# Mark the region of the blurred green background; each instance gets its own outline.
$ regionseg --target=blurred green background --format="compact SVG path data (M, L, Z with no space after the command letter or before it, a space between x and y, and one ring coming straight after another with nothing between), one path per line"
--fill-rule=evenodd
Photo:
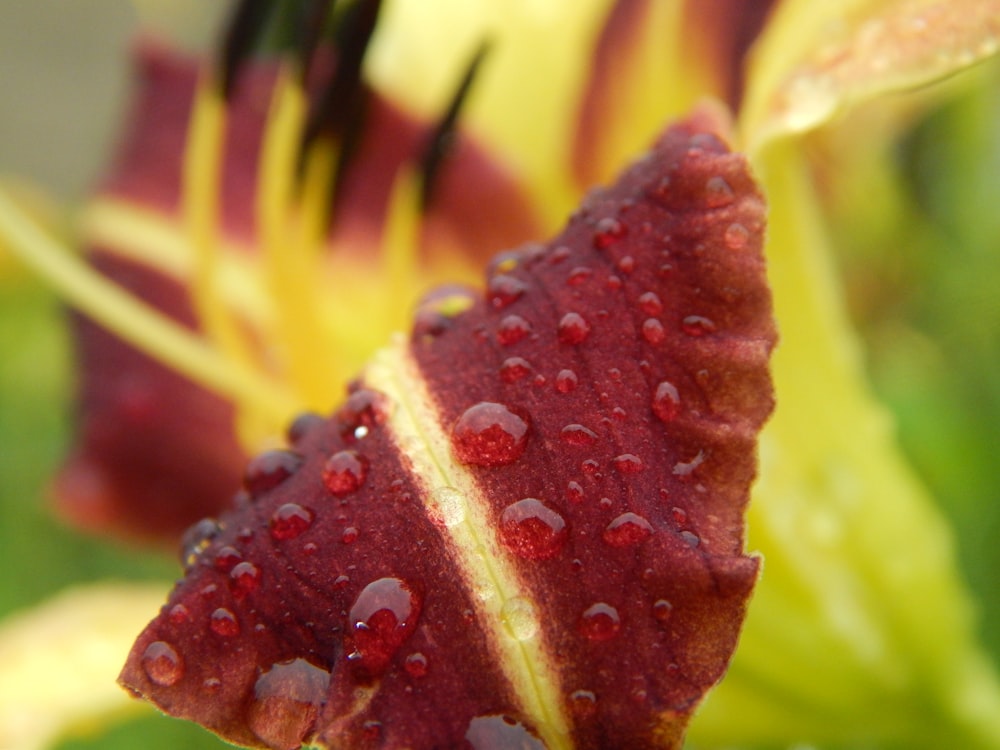
M843 250L840 257L853 313L866 340L869 367L875 387L895 414L902 444L954 527L962 569L980 607L982 640L1000 664L1000 543L1000 472L996 455L1000 446L1000 132L1000 79L946 105L921 122L895 152L901 178L884 208L907 218L899 223L882 223L874 234L833 218ZM0 3L0 176L27 178L67 206L84 195L107 158L127 90L127 55L132 32L143 23L153 24L190 45L203 44L215 32L217 16L228 4L185 0L130 2L123 0L36 0ZM69 440L72 379L71 359L59 303L36 281L0 259L0 567L0 616L38 602L71 583L107 578L171 580L178 572L176 560L87 538L59 526L45 511L45 484ZM218 748L224 745L198 728L149 713L103 734L67 739L61 750L148 748ZM869 195L845 196L841 208L846 216L869 199Z

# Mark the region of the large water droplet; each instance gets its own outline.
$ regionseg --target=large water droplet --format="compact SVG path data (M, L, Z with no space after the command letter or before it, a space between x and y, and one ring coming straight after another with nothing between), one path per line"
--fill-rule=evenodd
M481 466L499 466L514 462L524 453L528 439L528 425L527 416L520 416L506 406L492 402L480 402L466 410L455 423L452 430L452 448L457 459L463 463Z
M676 418L679 412L680 404L680 398L676 387L671 383L667 381L662 381L658 385L654 394L652 404L652 410L657 417L664 422L670 422Z
M366 458L353 450L342 450L330 456L324 464L322 472L322 479L328 491L336 497L344 497L358 490L364 482L368 472L368 462Z
M602 536L606 543L615 547L627 547L641 542L650 536L653 530L651 524L644 518L632 512L626 512L615 518L605 529Z
M573 312L569 312L564 315L559 322L558 327L558 336L560 341L564 343L573 345L581 343L586 340L591 331L590 325L579 313Z
M386 421L392 413L392 402L387 396L375 390L366 388L360 388L350 394L344 403L336 413L336 417L341 423L346 433L356 433L361 428L373 429Z
M283 482L300 468L304 460L300 454L285 450L273 450L261 453L251 459L245 470L243 482L245 489L253 496L257 496L277 486Z
M498 310L508 306L521 297L527 289L527 284L516 277L506 274L498 274L489 279L487 295L493 307Z
M588 446L594 444L598 437L596 433L583 425L574 423L564 426L560 432L560 437L563 442L570 445L583 446Z
M147 646L143 653L141 660L142 667L148 678L155 684L166 687L173 686L182 679L185 670L183 660L174 648L169 644L163 641L154 641Z
M548 750L546 745L533 731L509 715L488 715L474 718L470 722L464 738L473 750Z
M295 417L286 430L286 437L289 443L294 445L299 443L315 430L320 428L326 421L324 417L314 412L304 412Z
M601 250L606 249L622 238L627 234L626 226L620 221L612 217L606 217L597 222L593 239L594 247Z
M329 689L330 672L300 658L276 664L258 677L247 713L247 724L256 736L269 747L275 750L297 750L312 733Z
M460 491L453 487L441 487L433 490L431 494L434 503L445 527L452 528L464 522L466 517L466 500Z
M599 602L592 605L583 612L578 623L578 631L585 637L593 641L602 641L611 639L618 633L621 623L618 611L612 606L603 602Z
M314 520L314 515L311 510L296 503L285 503L274 511L270 520L270 533L273 539L280 541L286 541L296 538L310 528Z
M568 532L564 518L558 513L535 498L525 498L505 507L500 516L500 538L505 546L519 556L529 559L547 559L556 555L564 545L568 536Z
M539 625L534 607L530 600L524 597L513 597L505 602L501 610L501 618L510 637L518 641L527 641L536 635Z
M415 629L421 606L420 599L407 584L397 578L385 577L368 584L359 594L349 612L351 636L357 660L366 671L375 674L383 672L406 639Z

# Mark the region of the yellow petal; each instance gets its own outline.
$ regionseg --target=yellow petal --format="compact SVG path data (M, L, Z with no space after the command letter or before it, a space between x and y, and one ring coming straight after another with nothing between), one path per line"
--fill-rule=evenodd
M135 634L162 601L167 584L97 583L69 589L33 609L15 614L0 622L0 744L0 750L42 750L67 733L94 727L124 713L134 711L138 706L116 683L117 670L128 652Z
M841 0L821 3L810 0L788 0L778 6L753 55L741 125L745 147L753 154L767 141L784 135L804 132L829 121L852 106L887 93L916 88L951 75L995 54L1000 46L1000 0Z

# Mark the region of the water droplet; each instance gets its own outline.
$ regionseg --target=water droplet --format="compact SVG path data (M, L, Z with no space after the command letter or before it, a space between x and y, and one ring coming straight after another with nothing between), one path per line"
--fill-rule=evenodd
M681 537L690 547L695 548L699 546L701 542L700 537L691 531L685 530L680 532Z
M571 445L582 446L588 446L593 444L597 439L597 434L583 425L574 423L564 426L560 433L560 437L563 442Z
M505 308L521 297L528 288L526 283L516 277L505 274L499 274L494 276L489 280L487 294L489 300L493 307L498 310Z
M189 570L197 562L198 558L222 530L222 526L214 518L204 518L189 527L182 535L180 557L185 570Z
M731 223L724 232L724 242L730 250L737 251L744 249L748 244L750 235L749 230L743 225L739 223Z
M650 291L642 294L638 299L638 303L640 308L646 315L653 316L659 315L663 310L663 306L660 297L654 292Z
M513 597L505 602L501 610L501 616L504 626L511 638L518 641L526 641L535 636L539 629L539 625L533 604L530 600L524 597Z
M496 334L497 340L501 345L508 346L513 345L519 342L529 335L531 331L531 326L529 322L519 315L507 315L499 321Z
M168 617L170 622L176 625L184 624L190 621L190 613L187 607L183 604L179 603L171 607L168 613Z
M577 503L581 503L585 499L583 487L578 482L570 480L566 486L566 497L570 502Z
M385 577L368 584L360 593L351 608L349 614L351 637L359 663L370 673L381 673L388 667L389 663L406 639L415 629L420 610L420 600L407 584L397 578Z
M276 664L258 677L247 713L247 724L253 733L267 746L276 750L297 750L312 733L329 690L330 674L327 670L311 664L302 658Z
M603 641L611 639L618 633L621 623L618 611L608 603L600 602L594 604L583 612L578 623L578 630L580 634L592 641Z
M575 690L569 696L570 708L574 714L582 718L586 718L594 715L596 711L596 704L597 700L596 696L592 691L584 690Z
M376 720L366 720L362 726L362 731L365 739L369 741L374 741L380 739L382 732L382 723Z
M234 566L243 561L243 557L241 553L232 546L226 545L219 549L214 558L214 566L219 570L223 572L229 572Z
M531 373L532 369L530 363L526 360L520 357L511 357L504 360L500 367L500 377L506 383L513 383L523 378Z
M652 404L652 410L657 417L664 422L669 423L677 417L680 407L680 401L679 394L676 387L671 383L667 381L662 381L658 385L654 394Z
M471 720L464 737L472 750L547 750L547 746L534 732L511 716L498 714L477 717Z
M446 528L452 528L464 522L466 515L466 501L463 495L456 489L452 487L441 487L433 490L431 494L442 522Z
M561 515L535 498L525 498L505 507L500 516L500 538L504 545L520 557L539 560L551 558L557 554L565 544L568 534L565 520Z
M285 450L271 450L259 454L250 460L245 470L243 484L246 490L253 496L257 496L279 485L296 472L301 466L304 460L300 454Z
M653 615L656 620L662 624L670 620L673 612L673 606L667 599L658 599L652 606Z
M574 371L567 369L562 369L557 375L555 381L555 387L558 392L565 394L574 390L578 384L578 377Z
M300 443L309 434L316 429L319 429L326 421L324 417L314 412L304 412L295 417L286 430L286 437L289 443L293 445Z
M620 221L612 217L605 217L597 222L593 239L593 243L594 247L600 250L605 250L627 234L626 226Z
M583 342L589 336L591 329L589 324L579 313L571 312L563 316L558 325L558 335L561 342L568 344L578 344Z
M620 277L616 275L609 275L606 280L605 285L609 291L616 291L622 288L623 283ZM597 314L601 317L607 317L606 311L601 311Z
M594 459L587 459L583 461L582 460L580 468L583 473L595 479L600 479L602 476L600 472L600 464Z
M528 421L526 415L520 416L506 406L492 402L481 402L465 410L452 427L452 448L457 459L463 463L481 466L498 466L515 462L524 452L528 439Z
M143 653L141 660L142 667L148 678L155 684L166 687L173 686L182 679L185 670L183 661L175 649L169 644L163 641L154 641L147 646Z
M261 574L259 568L252 563L244 561L237 564L230 572L230 579L234 593L238 596L245 596L253 592L259 587Z
M719 176L714 176L708 179L705 186L705 198L709 208L720 208L731 204L735 199L735 195L733 189L723 177Z
M629 274L634 271L636 263L634 257L630 255L625 255L617 261L616 266L619 271L624 274Z
M240 625L233 612L228 609L220 607L213 612L210 617L210 627L212 631L221 636L226 637L236 637L240 632Z
M627 547L641 542L650 536L653 530L651 524L644 518L632 512L627 512L620 515L610 522L603 532L603 538L606 543L615 547Z
M437 337L451 327L453 320L474 305L478 295L472 288L454 284L434 288L421 298L416 306L412 336L416 340L427 337Z
M686 524L688 517L687 513L684 509L675 506L671 508L671 515L674 521L678 526Z
M344 433L356 433L359 428L365 428L369 431L384 423L391 416L392 402L388 397L381 393L372 389L362 388L351 393L336 413L336 418L343 426Z
M347 544L352 544L359 538L359 530L353 526L348 526L343 529L341 536L342 543Z
M644 463L639 457L633 454L627 453L612 458L612 464L619 473L626 474L633 474L641 472L644 468Z
M700 337L707 334L713 333L716 329L715 323L708 318L702 316L692 315L686 317L682 320L681 327L682 331L687 335L693 337Z
M423 653L415 652L408 655L404 662L404 669L411 677L419 679L426 676L429 668L428 659Z
M202 689L207 692L212 693L216 693L221 687L222 683L221 679L214 677L209 677L204 680L202 684Z
M661 322L655 318L648 318L643 323L641 329L643 338L649 343L655 345L661 344L666 339L666 332Z
M561 245L552 251L549 257L549 261L551 265L555 265L564 261L570 256L572 252L570 248L564 245Z
M578 286L588 281L593 276L593 271L590 267L584 266L578 266L571 269L567 277L567 284L570 286Z
M333 582L333 588L336 590L342 590L347 587L350 583L350 577L346 575L338 575Z
M278 541L286 541L296 538L310 528L314 520L314 515L311 510L296 503L285 503L274 511L269 522L271 537Z
M330 493L337 497L343 497L357 491L365 481L368 469L368 462L366 458L353 450L342 450L328 457L323 466L322 477L325 486Z

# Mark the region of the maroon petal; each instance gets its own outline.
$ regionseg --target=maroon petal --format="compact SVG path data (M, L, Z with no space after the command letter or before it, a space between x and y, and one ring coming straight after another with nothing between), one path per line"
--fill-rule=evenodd
M766 362L775 337L761 251L765 207L741 157L727 152L714 118L703 112L671 130L610 190L593 192L561 235L547 245L497 257L490 275L491 287L520 292L493 296L380 354L358 382L343 409L299 436L280 483L265 482L241 508L195 527L187 537L186 577L138 640L121 675L122 684L175 715L192 718L231 741L256 747L293 748L308 740L333 748L679 747L690 712L729 663L758 566L743 550L743 515L755 469L755 437L773 404ZM528 331L514 340L503 335L506 318L520 316ZM510 377L509 359L518 358L523 377Z

